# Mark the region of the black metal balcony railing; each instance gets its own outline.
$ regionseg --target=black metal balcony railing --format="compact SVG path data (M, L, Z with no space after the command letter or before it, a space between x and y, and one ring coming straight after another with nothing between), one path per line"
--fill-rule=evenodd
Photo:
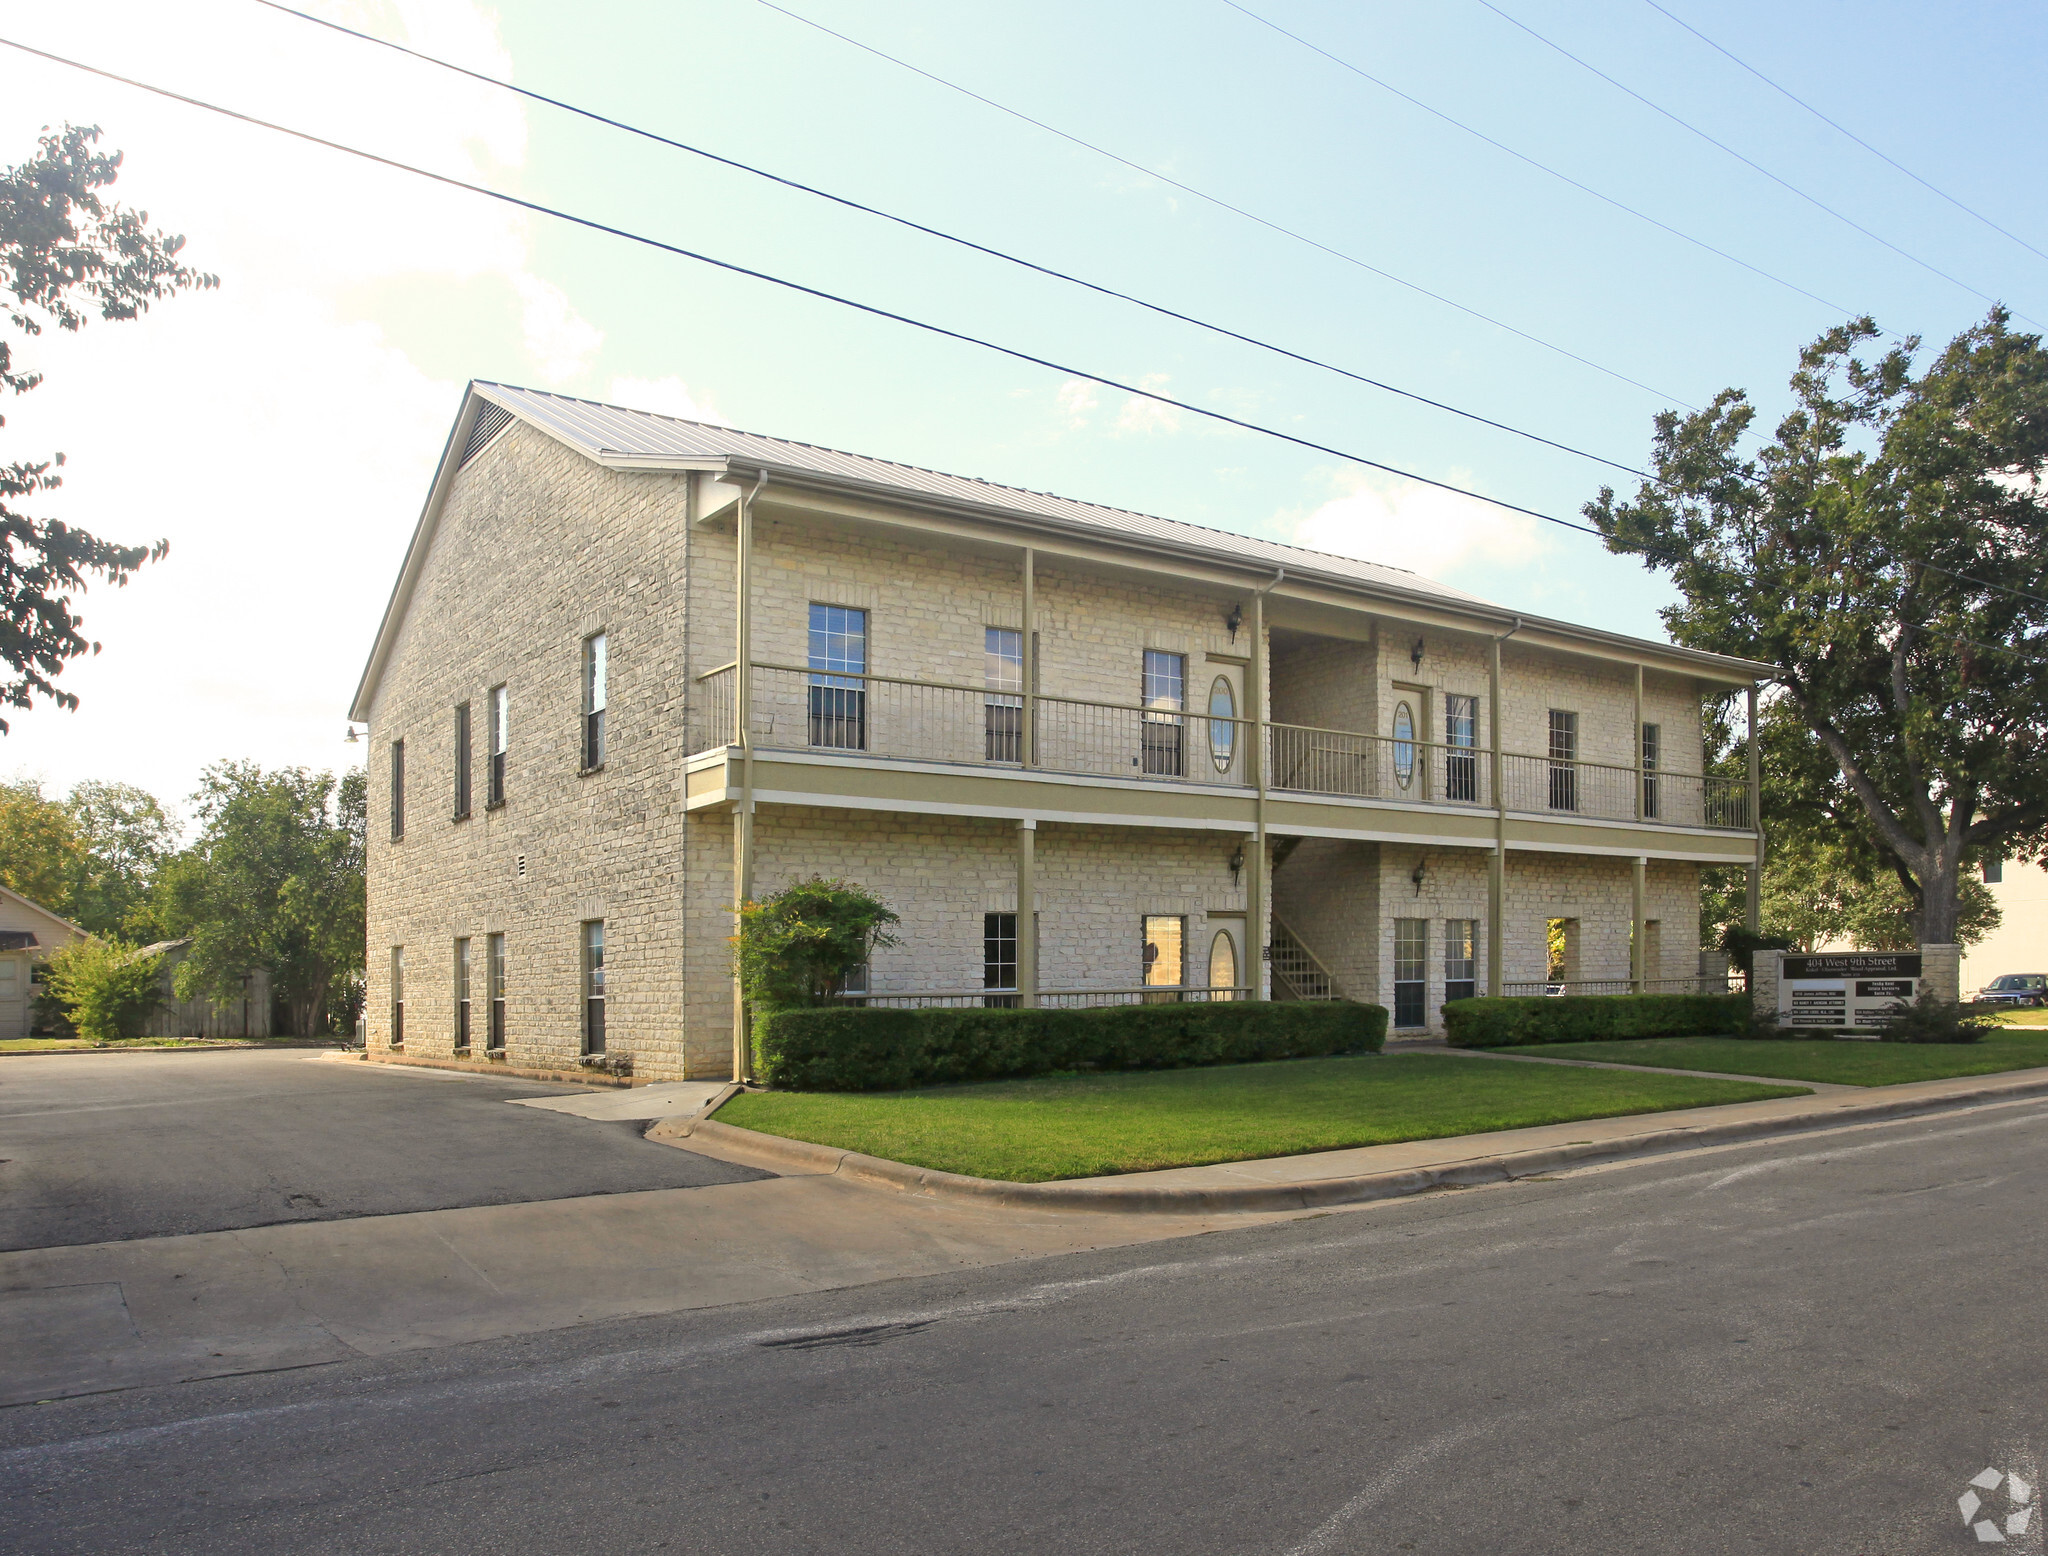
M1252 999L1254 991L1248 986L1149 985L1140 987L1100 989L1051 989L1038 991L1036 998L1040 1008L1080 1008L1129 1004L1229 1002ZM1021 999L1016 989L980 989L851 993L839 997L841 1003L884 1008L1015 1008Z
M960 765L1034 767L1050 772L1244 788L1251 784L1250 743L1262 737L1269 790L1492 810L1494 753L1482 748L1279 723L1263 725L1191 711L924 681L756 664L751 699L751 736L758 749L834 751ZM1744 780L1504 752L1500 759L1504 805L1510 812L1601 820L1635 820L1734 831L1750 831L1749 794ZM736 667L727 666L698 678L692 712L692 748L702 752L737 739Z

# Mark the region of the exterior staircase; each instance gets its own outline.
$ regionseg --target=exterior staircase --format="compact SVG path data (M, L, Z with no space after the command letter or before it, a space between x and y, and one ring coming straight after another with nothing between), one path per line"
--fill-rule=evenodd
M1344 996L1334 975L1325 967L1284 922L1275 917L1272 922L1271 946L1274 998L1281 1000L1327 1001L1340 999Z

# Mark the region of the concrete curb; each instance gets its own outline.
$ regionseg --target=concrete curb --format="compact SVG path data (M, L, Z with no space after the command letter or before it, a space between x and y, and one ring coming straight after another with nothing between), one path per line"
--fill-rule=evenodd
M654 1120L643 1137L662 1143L671 1143L692 1136L698 1128L707 1123L713 1113L733 1096L749 1088L743 1083L729 1083L712 1095L696 1112ZM734 1129L735 1133L751 1135L756 1132ZM732 1129L734 1126L716 1126L721 1129ZM810 1147L815 1150L824 1148Z
M2048 1095L2048 1076L2031 1079L1931 1097L1847 1100L1799 1113L1645 1132L1626 1138L1477 1156L1440 1165L1294 1183L1203 1188L1077 1183L1020 1184L943 1172L719 1123L709 1115L740 1087L732 1087L688 1119L658 1120L645 1137L725 1159L788 1173L827 1175L900 1192L1033 1209L1180 1214L1289 1211L1396 1198L1436 1189L1507 1181L1560 1167L1672 1153Z

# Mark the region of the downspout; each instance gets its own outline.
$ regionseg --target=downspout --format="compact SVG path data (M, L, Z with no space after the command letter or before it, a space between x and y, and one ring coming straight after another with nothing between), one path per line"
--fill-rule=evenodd
M1755 836L1752 862L1747 872L1745 895L1745 927L1752 937L1760 934L1761 885L1765 854L1765 842L1760 809L1761 791L1758 690L1753 682L1747 689L1746 708L1748 724L1747 781L1750 821Z
M751 708L752 674L751 645L752 505L767 481L765 469L739 501L736 523L736 555L735 732L740 749L740 783L733 813L734 885L733 932L739 935L741 906L751 898L753 867L754 772ZM743 983L736 965L733 977L733 1045L732 1078L736 1081L752 1079L752 1053Z
M1268 864L1266 819L1267 775L1266 640L1263 608L1265 595L1284 581L1287 570L1280 568L1272 580L1252 593L1252 641L1246 700L1251 736L1249 755L1254 783L1254 839L1249 861L1247 904L1247 954L1252 963L1247 980L1253 1001L1269 999L1270 937L1267 920Z
M1487 995L1499 995L1503 987L1506 847L1505 836L1506 804L1501 714L1502 644L1523 629L1523 618L1515 616L1509 631L1489 639L1489 730L1491 753L1491 781L1495 811L1495 847L1489 875L1489 921L1487 941Z

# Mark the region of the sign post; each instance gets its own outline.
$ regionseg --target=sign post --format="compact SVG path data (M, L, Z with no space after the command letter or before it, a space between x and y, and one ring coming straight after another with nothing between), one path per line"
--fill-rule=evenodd
M1782 1026L1876 1032L1888 1023L1898 1004L1909 1004L1916 998L1922 978L1922 957L1917 953L1825 953L1809 955L1770 953L1777 961L1777 1022Z

